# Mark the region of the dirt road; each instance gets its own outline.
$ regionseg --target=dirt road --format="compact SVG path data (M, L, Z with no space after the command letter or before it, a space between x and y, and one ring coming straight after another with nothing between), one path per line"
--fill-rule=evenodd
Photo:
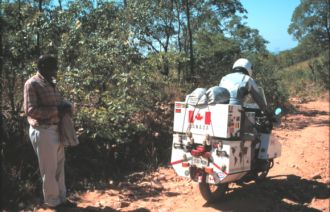
M270 172L266 181L260 184L251 183L242 187L233 184L223 200L214 204L207 204L199 193L197 184L188 180L177 177L171 168L160 168L157 172L149 173L136 173L117 185L108 187L101 190L90 191L78 194L70 197L78 202L78 208L66 211L155 211L160 212L185 211L257 211L329 211L330 196L329 191L329 103L326 99L307 103L296 103L297 113L283 117L283 122L280 128L274 131L282 143L282 156L275 160L275 166ZM45 211L41 208L36 211Z

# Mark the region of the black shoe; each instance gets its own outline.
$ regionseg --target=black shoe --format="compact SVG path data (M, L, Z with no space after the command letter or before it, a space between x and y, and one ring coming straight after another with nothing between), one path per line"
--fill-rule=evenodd
M66 200L66 201L55 207L55 209L66 208L73 208L77 207L77 203L73 202L69 201L71 200Z

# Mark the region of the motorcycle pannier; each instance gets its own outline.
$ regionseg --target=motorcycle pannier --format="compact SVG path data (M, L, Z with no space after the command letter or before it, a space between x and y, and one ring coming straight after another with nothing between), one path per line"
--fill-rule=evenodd
M220 104L204 105L191 105L184 102L175 102L174 117L174 132L183 133L190 132L194 134L207 135L215 137L224 138L238 138L239 136L241 121L241 106L239 105Z

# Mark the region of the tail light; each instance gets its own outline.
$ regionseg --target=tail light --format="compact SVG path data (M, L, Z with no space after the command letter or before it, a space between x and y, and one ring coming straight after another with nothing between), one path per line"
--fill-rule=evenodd
M201 152L198 150L192 150L191 153L191 155L197 157L201 155Z
M207 167L206 168L205 166L204 171L209 174L213 174L213 168Z
M182 167L189 167L191 165L187 162L182 162Z
M200 152L205 152L205 147L203 146L198 146L196 149Z

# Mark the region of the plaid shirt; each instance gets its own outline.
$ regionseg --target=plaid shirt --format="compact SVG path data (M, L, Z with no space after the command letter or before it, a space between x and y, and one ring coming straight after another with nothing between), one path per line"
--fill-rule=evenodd
M62 100L62 98L58 90L55 86L50 84L40 73L38 73L26 81L24 88L24 111L27 116L28 121L30 125L34 127L37 126L46 124L47 125L54 124L58 124L60 120L58 113L57 107Z

